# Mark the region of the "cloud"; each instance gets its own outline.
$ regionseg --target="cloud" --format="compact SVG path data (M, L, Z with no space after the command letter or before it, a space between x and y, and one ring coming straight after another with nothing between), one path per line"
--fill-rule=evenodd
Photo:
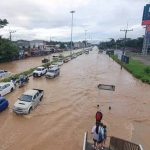
M42 39L47 40L51 36L55 37L55 40L70 40L70 35L71 17L70 10L75 10L74 18L73 39L76 40L84 39L84 30L88 30L87 36L91 36L95 39L103 40L110 38L118 38L123 37L123 33L119 31L122 28L126 28L127 22L128 22L130 28L134 28L133 32L128 34L131 38L135 38L144 35L144 30L141 25L142 14L144 5L149 1L147 0L86 0L27 0L5 0L0 6L1 13L0 14L0 18L4 18L8 19L9 23L9 27L1 29L0 33L5 37L8 37L8 30L10 29L18 31L12 35L14 40L21 39Z

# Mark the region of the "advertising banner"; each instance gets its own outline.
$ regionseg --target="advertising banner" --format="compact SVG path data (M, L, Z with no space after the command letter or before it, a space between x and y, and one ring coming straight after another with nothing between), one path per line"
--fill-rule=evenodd
M144 6L143 17L142 21L142 25L150 25L150 4L146 4L148 5Z

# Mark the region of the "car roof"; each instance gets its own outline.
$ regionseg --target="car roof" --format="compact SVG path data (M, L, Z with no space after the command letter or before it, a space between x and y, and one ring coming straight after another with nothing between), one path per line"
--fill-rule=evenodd
M34 96L37 92L37 90L29 90L23 93L25 95L29 95Z
M36 67L42 69L46 67L41 67L43 66L39 67Z
M54 67L53 67L50 69L48 70L56 70L60 68L56 66Z

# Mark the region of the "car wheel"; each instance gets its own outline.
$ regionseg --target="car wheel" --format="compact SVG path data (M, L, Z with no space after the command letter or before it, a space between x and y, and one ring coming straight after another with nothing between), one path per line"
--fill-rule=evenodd
M29 115L33 109L32 108L31 106L28 112Z
M12 91L15 89L11 88L10 92L14 92Z
M44 96L41 96L40 101L42 101L43 97Z

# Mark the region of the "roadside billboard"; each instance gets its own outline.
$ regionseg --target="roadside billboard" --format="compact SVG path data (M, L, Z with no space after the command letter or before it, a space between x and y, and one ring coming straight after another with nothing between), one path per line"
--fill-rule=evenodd
M142 21L142 25L150 25L150 4L146 4L148 5L144 6L143 16Z

